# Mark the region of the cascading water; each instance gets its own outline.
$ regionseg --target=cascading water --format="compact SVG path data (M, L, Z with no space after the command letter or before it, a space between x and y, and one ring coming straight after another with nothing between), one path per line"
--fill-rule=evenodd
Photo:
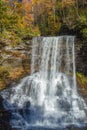
M11 109L12 113L13 113L13 117L11 120L11 125L14 127L19 127L23 130L27 130L32 126L39 126L51 128L59 127L63 128L69 125L73 124L78 125L87 123L87 117L86 113L87 109L86 105L83 99L79 96L77 92L76 81L75 68L74 37L72 36L61 36L57 37L37 37L33 39L32 48L32 54L31 71L31 75L22 79L22 80L19 85L16 86L3 91L1 94L4 98L5 100L3 103L5 108L7 109ZM21 115L19 109L23 109L22 113ZM8 101L9 105L7 103Z

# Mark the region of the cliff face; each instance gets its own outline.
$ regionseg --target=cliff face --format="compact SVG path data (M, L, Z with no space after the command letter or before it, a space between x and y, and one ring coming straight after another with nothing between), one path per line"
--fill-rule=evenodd
M26 40L22 43L13 49L14 48L6 48L6 51L10 52L8 53L8 57L5 62L4 61L0 69L0 73L1 71L0 76L1 78L0 83L0 87L1 89L6 86L10 86L8 85L15 81L16 82L18 81L25 76L30 74L30 70L31 58L31 51L32 53L31 49L32 47L31 40L27 40L29 39ZM87 42L84 41L80 39L76 38L75 41L75 54L76 68L76 72L80 72L84 75L87 76Z
M81 39L76 39L75 44L75 50L76 64L76 71L79 72L80 72L87 76L87 42L83 41L79 40Z

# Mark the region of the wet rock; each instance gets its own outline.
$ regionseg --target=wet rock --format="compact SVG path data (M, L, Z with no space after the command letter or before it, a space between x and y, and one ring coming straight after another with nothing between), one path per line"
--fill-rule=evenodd
M5 122L9 123L9 122L11 118L11 112L6 110L0 110L0 116L1 120L5 121Z
M12 129L9 123L6 122L1 120L0 118L0 130L12 130Z
M30 105L30 102L28 101L24 103L24 107L25 109L29 109Z
M10 125L11 113L10 111L6 110L5 109L3 105L4 98L3 100L2 96L0 96L0 130L12 130Z
M1 95L0 96L0 110L3 110L4 109L3 104L3 99Z
M60 100L59 103L60 110L61 109L64 111L70 111L71 105L67 100Z
M29 114L30 114L30 109L29 111L30 106L30 102L28 101L29 102L25 102L23 108L19 109L19 112L23 117L26 113L26 115Z
M72 125L69 126L65 129L68 130L87 130L87 126L80 127L76 127Z

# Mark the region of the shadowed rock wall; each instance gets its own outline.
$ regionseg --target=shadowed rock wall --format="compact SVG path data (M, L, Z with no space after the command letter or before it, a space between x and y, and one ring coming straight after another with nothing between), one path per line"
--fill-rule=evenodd
M87 42L85 41L79 40L81 39L76 39L75 42L75 50L76 64L76 71L79 72L80 72L87 76Z

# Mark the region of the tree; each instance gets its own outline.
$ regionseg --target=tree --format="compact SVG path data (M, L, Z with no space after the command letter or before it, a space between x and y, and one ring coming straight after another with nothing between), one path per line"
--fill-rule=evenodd
M15 47L16 48L22 43L24 44L21 46L24 46L27 39L29 40L34 36L40 35L39 34L39 30L37 26L34 26L33 22L33 18L31 12L31 5L29 4L27 8L23 5L25 4L21 2L19 2L16 0L11 1L7 0L1 0L0 3L0 69L1 67L0 71L1 75L0 76L2 76L0 82L0 86L5 86L8 82L9 78L11 79L11 76L12 78L12 80L17 77L17 79L24 74L23 67L23 66L16 68L16 65L14 69L17 70L17 72L12 72L11 67L12 69L12 65L14 62L15 58L20 58L21 61L23 58L22 54L18 52L20 51L15 51ZM9 75L9 74L11 74L10 78ZM4 74L7 73L7 75ZM28 9L29 7L29 11ZM3 85L4 83L5 85ZM19 73L18 71L19 70ZM13 75L13 77L12 76Z
M60 27L60 19L56 12L56 0L47 0L49 1L45 0L37 0L39 1L33 0L33 6L34 20L35 25L38 25L42 33L42 35L54 35L54 34L56 35Z
M7 21L9 21L9 17L8 13L9 9L7 4L8 3L4 1L6 0L1 0L0 3L0 15L1 13L0 18L0 31L2 34L5 29L7 25L8 27L9 22Z

